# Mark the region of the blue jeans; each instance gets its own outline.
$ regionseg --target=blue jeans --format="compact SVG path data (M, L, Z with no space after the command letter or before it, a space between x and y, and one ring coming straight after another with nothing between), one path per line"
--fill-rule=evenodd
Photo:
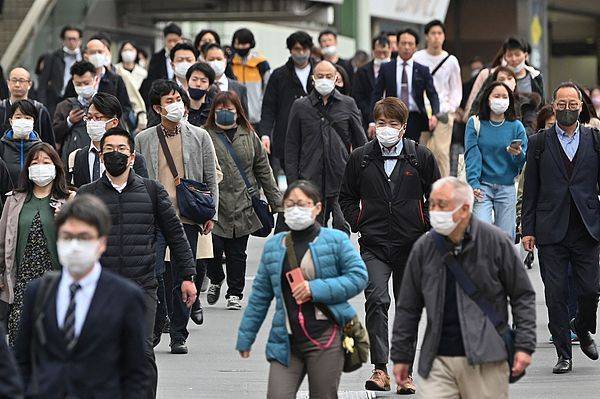
M476 217L481 220L488 223L493 224L505 232L511 239L514 243L516 224L516 190L514 185L507 185L493 184L482 182L480 187L485 197L481 200L476 200L474 204L473 212Z

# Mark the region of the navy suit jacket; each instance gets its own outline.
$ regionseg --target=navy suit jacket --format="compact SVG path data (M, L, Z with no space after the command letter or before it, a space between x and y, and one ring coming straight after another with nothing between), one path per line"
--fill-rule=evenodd
M563 240L568 230L571 206L570 202L572 197L590 235L600 241L600 206L598 185L600 184L599 161L599 156L594 149L592 133L592 129L580 125L579 131L580 139L573 172L569 179L561 153L562 149L554 126L529 137L523 196L522 221L523 236L535 236L537 244L556 244ZM542 135L546 135L544 149L539 160L535 160L535 148Z
M417 106L421 114L426 115L426 111L424 99L424 95L426 92L430 102L433 114L435 115L439 113L440 106L438 96L434 86L433 80L428 67L413 61L413 65L411 91L410 95ZM377 79L375 83L371 100L371 115L370 120L373 121L372 112L374 106L376 102L385 97L398 97L398 85L396 73L397 71L397 58L389 62L382 65Z
M144 355L145 345L144 317L145 309L143 294L140 288L127 280L108 271L102 270L84 323L76 345L71 352L67 351L63 333L58 326L56 312L56 300L58 281L54 283L48 300L43 307L44 316L42 322L47 341L45 345L38 348L36 368L39 391L39 397L54 399L69 397L118 399L123 398L143 398L149 382ZM32 316L36 295L42 280L38 279L30 283L26 290L19 333L15 350L17 361L21 369L28 397L34 393L31 381L31 344L36 326Z

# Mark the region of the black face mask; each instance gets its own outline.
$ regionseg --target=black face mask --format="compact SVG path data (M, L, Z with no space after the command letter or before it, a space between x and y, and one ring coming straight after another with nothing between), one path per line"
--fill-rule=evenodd
M107 152L103 154L103 162L105 166L107 173L111 176L116 177L121 175L127 170L128 164L129 156L125 154L115 151L111 152Z
M570 110L567 109L563 110L557 110L556 113L556 119L559 125L564 126L570 126L576 123L578 119L580 111L578 110Z
M196 101L200 100L206 93L208 91L204 89L194 88L189 87L188 89L188 93L191 99L192 99Z
M236 48L235 51L236 53L242 57L246 57L248 54L250 50L250 48L240 49Z

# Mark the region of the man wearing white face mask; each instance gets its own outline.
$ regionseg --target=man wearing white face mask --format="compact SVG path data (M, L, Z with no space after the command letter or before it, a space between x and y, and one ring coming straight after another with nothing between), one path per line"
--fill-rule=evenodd
M187 91L188 86L186 78L186 74L189 68L197 61L198 55L197 49L187 42L183 42L175 45L170 52L170 57L175 76L174 77L176 82Z
M29 284L25 294L24 309L15 353L22 372L28 394L41 397L85 397L89 392L106 397L142 398L148 386L148 380L144 360L144 324L139 322L144 319L144 303L142 291L132 283L102 268L98 260L106 249L111 220L107 207L97 198L89 195L77 197L63 206L56 218L58 258L63 269L61 274L51 273ZM37 310L37 304L40 300L43 306ZM45 343L39 346L40 338Z
M359 242L362 256L369 273L369 282L365 291L366 303L366 327L369 333L371 345L371 362L374 368L373 374L364 386L367 390L387 391L391 389L387 366L389 355L388 313L391 303L388 287L391 276L393 283L393 291L396 307L407 258L413 244L429 227L427 211L427 201L432 184L440 175L435 159L429 150L404 137L409 113L405 104L398 98L388 97L376 103L373 113L376 123L376 138L352 153L346 167L340 190L339 202L345 217L354 232L360 232ZM397 388L397 393L414 393L414 385L409 381Z
M220 91L231 91L236 93L240 99L242 106L247 115L248 111L247 87L242 84L226 76L225 72L227 65L227 61L223 49L218 44L214 43L206 46L204 50L206 55L205 60L215 72L215 80L214 84L218 87Z
M522 375L531 362L531 355L536 349L535 294L523 265L510 240L498 229L472 216L474 197L472 189L465 183L454 177L446 177L434 183L430 197L430 217L433 230L419 239L412 249L400 291L399 304L396 309L392 342L391 358L394 363L394 374L399 384L409 379L410 366L415 358L418 325L424 307L427 313L427 325L419 360L417 385L419 398L436 398L448 395L468 399L489 399L508 398L509 377L516 378ZM512 332L507 324L509 300L512 317Z
M349 234L350 230L341 211L338 201L339 187L347 160L352 150L364 145L367 140L363 129L359 111L353 98L343 95L335 88L336 68L330 61L320 61L313 70L314 89L305 97L298 99L294 102L290 111L289 122L285 140L285 173L289 183L302 179L309 180L319 187L322 193L324 208L319 220L322 225L326 227L330 215L333 215L333 227Z
M319 33L318 39L319 45L323 54L323 59L329 61L342 67L347 73L351 81L354 74L354 71L350 61L342 58L338 56L337 41L337 35L334 31L330 30L324 30Z

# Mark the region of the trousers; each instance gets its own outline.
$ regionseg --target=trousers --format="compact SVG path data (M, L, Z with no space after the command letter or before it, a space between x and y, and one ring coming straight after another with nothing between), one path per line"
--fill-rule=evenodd
M145 341L145 350L144 354L148 370L148 376L150 383L145 397L152 399L156 397L157 387L158 373L153 346L153 338L154 332L155 316L157 309L157 294L156 289L144 289L144 301L146 310L144 323L146 336Z

